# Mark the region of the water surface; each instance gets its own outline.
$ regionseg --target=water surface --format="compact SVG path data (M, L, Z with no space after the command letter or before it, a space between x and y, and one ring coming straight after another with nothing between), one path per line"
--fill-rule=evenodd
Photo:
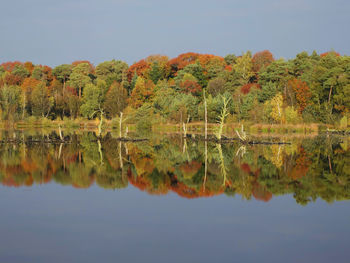
M221 144L185 139L175 135L157 135L146 142L120 143L109 134L99 141L92 133L71 134L69 143L47 143L47 138L52 135L39 132L11 134L7 132L2 134L2 138L23 138L27 143L6 143L1 145L0 154L0 262L224 262L348 262L349 253L347 247L350 240L350 154L348 138L326 137L288 139L291 145L243 146L237 142L230 144Z

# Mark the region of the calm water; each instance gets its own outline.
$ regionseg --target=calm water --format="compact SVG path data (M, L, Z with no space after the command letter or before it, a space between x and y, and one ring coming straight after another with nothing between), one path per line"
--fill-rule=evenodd
M1 138L22 138L27 144L9 143L0 145L0 262L267 262L348 262L350 254L348 247L350 240L350 142L348 138L326 137L291 139L283 138L292 145L252 146L243 146L237 143L223 145L193 140L185 140L178 136L158 135L146 142L120 143L109 134L99 142L91 132L72 135L70 144L28 143L49 136L38 132L22 133L2 132Z

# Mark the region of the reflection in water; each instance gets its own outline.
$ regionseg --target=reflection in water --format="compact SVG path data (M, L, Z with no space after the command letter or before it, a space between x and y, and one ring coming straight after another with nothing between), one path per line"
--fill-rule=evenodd
M205 197L224 194L230 196L237 194L248 200L252 198L268 202L273 196L291 194L300 205L319 198L329 202L350 199L350 151L348 145L348 139L328 138L305 139L294 142L290 145L244 146L238 143L222 144L184 139L180 136L158 137L147 142L127 143L118 141L109 134L99 141L92 133L83 133L79 135L72 135L70 143L62 144L39 143L3 144L0 150L0 181L2 185L16 187L53 182L63 185L70 185L77 188L87 188L95 183L102 188L115 189L125 188L130 184L151 194L166 194L173 191L180 196L188 198ZM24 138L35 138L42 135L30 135L18 134ZM2 134L3 139L9 134Z

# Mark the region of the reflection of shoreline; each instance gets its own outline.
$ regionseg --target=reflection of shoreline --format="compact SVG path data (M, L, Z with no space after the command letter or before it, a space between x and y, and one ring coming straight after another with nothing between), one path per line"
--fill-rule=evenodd
M307 134L299 133L286 134L270 133L262 133L260 134L251 134L251 138L253 139L260 138L273 138L280 139L278 138L284 139L305 138L314 138L320 135L317 133L311 133ZM157 134L166 135L170 135L168 136L175 135L181 135L184 133L180 131L165 132L167 131L157 131ZM194 135L203 135L203 133L198 131L199 132L193 131L188 131L187 133L189 136ZM222 133L225 135L230 137L236 137L236 133ZM208 132L208 135L214 136L214 132Z
M79 143L61 144L4 144L0 151L0 180L2 185L12 187L21 187L51 183L71 186L77 188L88 188L95 184L100 187L108 189L120 189L132 185L150 194L163 195L173 191L182 197L189 198L209 197L224 194L229 196L237 194L248 200L252 198L268 202L273 196L292 194L298 203L305 204L319 197L329 202L350 199L350 172L346 164L350 162L349 143L331 138L325 141L323 137L297 139L292 145L250 146L243 150L238 142L226 145L209 142L188 140L184 151L184 139L176 134L154 138L147 142L134 143L118 141L109 135L97 140L91 132L79 136Z

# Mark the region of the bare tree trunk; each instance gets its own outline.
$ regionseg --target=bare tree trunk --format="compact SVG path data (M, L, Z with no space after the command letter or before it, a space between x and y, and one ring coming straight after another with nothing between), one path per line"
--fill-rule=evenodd
M62 142L64 139L62 133L61 127L59 124L59 135Z
M207 140L207 105L205 93L205 90L203 91L204 101L205 117L205 140Z
M331 86L329 93L328 100L328 104L330 104L330 102L332 91L333 86Z
M205 192L206 183L207 179L207 143L208 143L206 139L205 141L205 171L203 183L203 192Z
M26 95L24 91L23 101L22 110L22 120L24 120L25 113L26 99Z

